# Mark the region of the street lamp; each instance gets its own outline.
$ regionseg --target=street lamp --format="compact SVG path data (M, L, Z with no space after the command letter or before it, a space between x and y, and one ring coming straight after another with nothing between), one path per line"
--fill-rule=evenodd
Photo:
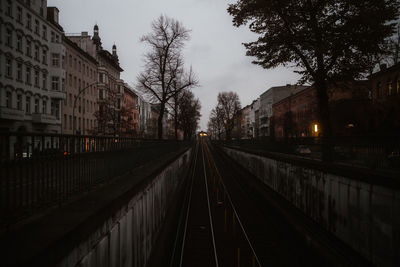
M99 83L97 82L95 82L83 88L79 91L77 96L75 96L73 108L73 129L72 133L75 134L76 134L76 124L77 120L75 118L75 112L76 104L77 100L82 93L88 88L94 85L98 85Z

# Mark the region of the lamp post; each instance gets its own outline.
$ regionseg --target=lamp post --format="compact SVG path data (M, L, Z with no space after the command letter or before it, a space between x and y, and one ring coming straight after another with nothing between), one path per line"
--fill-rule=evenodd
M77 100L82 93L88 88L94 85L98 85L99 83L97 82L95 82L83 88L79 91L77 96L75 96L73 108L73 130L72 134L76 134L76 124L77 120L75 118L75 112L76 104Z

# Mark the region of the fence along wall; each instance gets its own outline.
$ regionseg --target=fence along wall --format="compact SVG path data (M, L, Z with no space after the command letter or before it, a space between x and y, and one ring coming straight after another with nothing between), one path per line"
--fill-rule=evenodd
M302 165L265 157L234 149L223 147L224 151L237 162L247 169L260 180L282 196L330 232L359 252L375 264L379 266L400 266L400 193L398 189L393 189L330 173Z
M72 252L56 266L63 266L61 267L73 266L90 267L135 266L145 266L163 223L171 199L174 195L178 186L183 178L183 171L188 163L191 151L190 149L175 161L154 178L141 192L132 197L132 199L118 210L115 214L103 223L101 227L95 229L88 239L78 244Z

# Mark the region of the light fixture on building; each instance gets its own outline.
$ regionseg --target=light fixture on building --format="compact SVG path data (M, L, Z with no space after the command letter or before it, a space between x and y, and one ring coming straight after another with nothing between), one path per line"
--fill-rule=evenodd
M318 124L314 124L314 132L317 133L318 131Z

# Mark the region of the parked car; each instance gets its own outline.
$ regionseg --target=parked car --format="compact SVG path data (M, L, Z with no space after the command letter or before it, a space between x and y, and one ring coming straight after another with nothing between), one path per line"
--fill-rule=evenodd
M295 153L299 155L311 155L311 149L308 147L304 145L298 145L295 150Z

